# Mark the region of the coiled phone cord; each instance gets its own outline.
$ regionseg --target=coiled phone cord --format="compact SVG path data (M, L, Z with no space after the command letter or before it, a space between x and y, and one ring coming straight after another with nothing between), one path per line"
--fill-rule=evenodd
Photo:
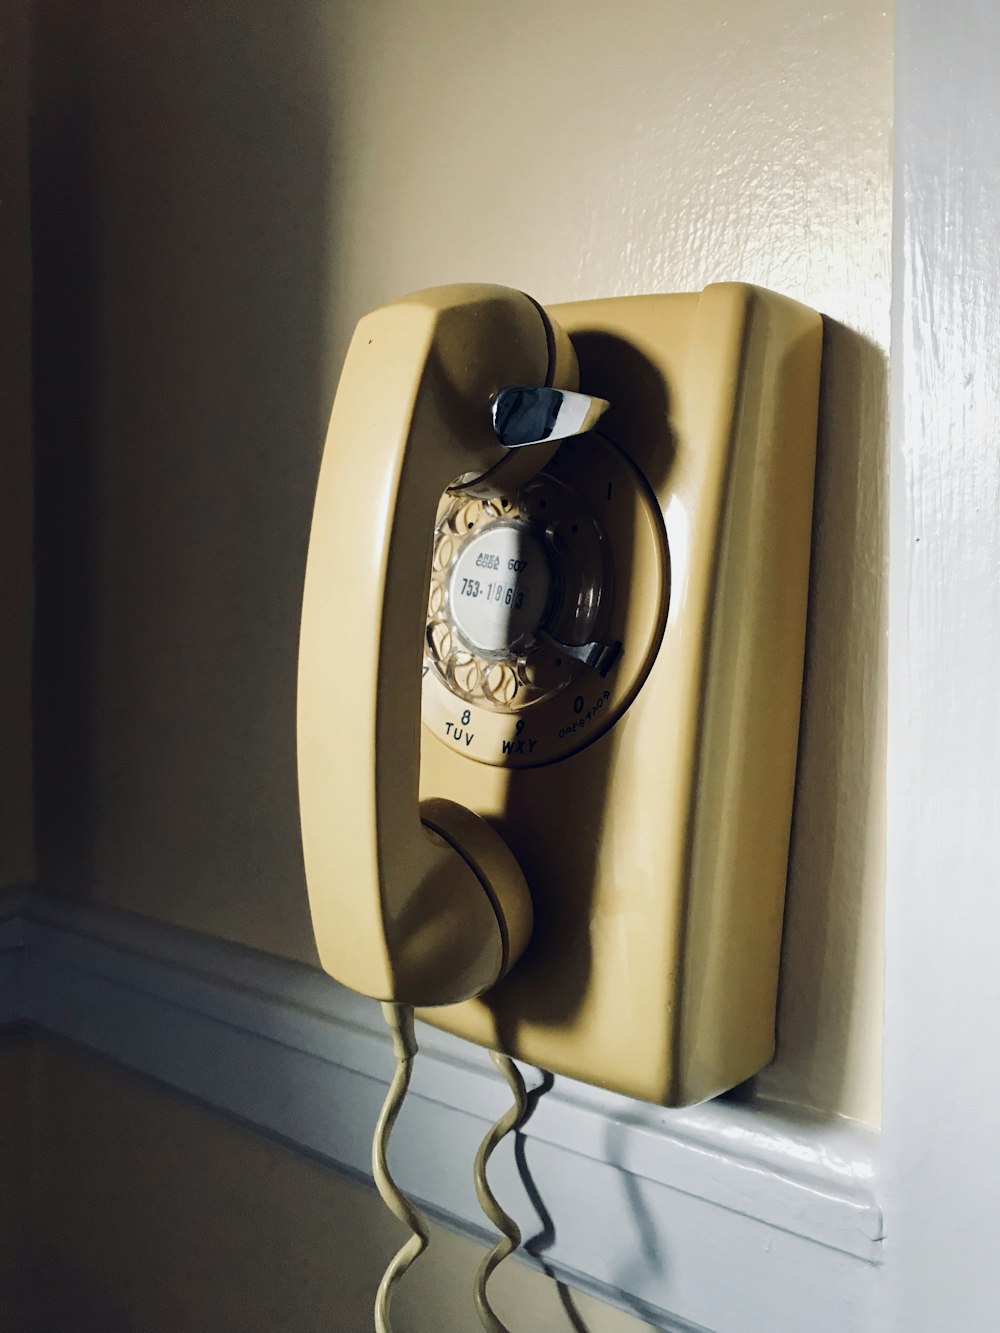
M400 1279L429 1243L429 1229L425 1218L397 1186L388 1168L387 1157L388 1142L410 1082L413 1060L417 1052L412 1007L393 1003L382 1003L382 1013L392 1035L396 1068L377 1123L372 1146L372 1169L377 1189L385 1204L413 1233L391 1260L380 1282L375 1303L375 1333L391 1333L390 1308L395 1288Z
M489 1333L510 1333L490 1305L486 1288L490 1277L501 1262L517 1249L521 1242L521 1233L516 1223L501 1207L487 1182L486 1169L490 1157L501 1140L520 1126L527 1112L528 1104L526 1088L519 1070L510 1057L491 1050L490 1057L509 1084L514 1097L514 1103L487 1133L476 1155L474 1171L475 1188L481 1208L502 1236L495 1246L486 1254L477 1271L474 1287L475 1306L482 1326Z
M381 1010L392 1037L396 1066L375 1130L372 1149L373 1176L380 1195L387 1207L413 1233L391 1260L380 1282L375 1303L375 1333L392 1333L390 1307L397 1283L430 1242L427 1220L397 1186L387 1165L388 1142L410 1083L413 1060L417 1052L412 1006L383 1002ZM521 1245L521 1233L515 1221L503 1210L489 1186L486 1173L490 1157L501 1140L519 1127L529 1109L524 1080L511 1058L493 1050L490 1058L509 1084L515 1103L496 1121L482 1141L475 1159L474 1180L478 1200L485 1215L503 1235L481 1262L474 1283L474 1304L486 1333L511 1333L492 1309L487 1294L487 1283L498 1265Z

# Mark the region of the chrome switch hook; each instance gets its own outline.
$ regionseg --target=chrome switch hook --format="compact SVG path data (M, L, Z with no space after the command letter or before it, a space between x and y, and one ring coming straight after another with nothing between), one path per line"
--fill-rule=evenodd
M591 430L610 405L607 401L589 395L552 388L512 385L501 388L492 401L492 415L495 434L500 443L510 450L569 437Z

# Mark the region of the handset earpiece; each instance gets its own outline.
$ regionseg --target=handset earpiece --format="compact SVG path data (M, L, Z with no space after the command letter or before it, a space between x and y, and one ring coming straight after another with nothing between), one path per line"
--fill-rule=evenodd
M315 500L303 600L298 679L298 753L299 795L306 874L317 948L324 969L350 988L384 1001L425 1006L452 1003L481 994L505 975L526 946L533 922L530 895L519 865L499 834L480 816L448 800L419 801L421 658L436 508L443 492L455 483L474 494L494 496L515 490L548 463L561 438L554 430L529 447L507 448L498 438L491 411L506 387L576 389L576 358L568 339L530 298L508 288L472 285L430 289L378 310L362 319L351 342L332 413Z

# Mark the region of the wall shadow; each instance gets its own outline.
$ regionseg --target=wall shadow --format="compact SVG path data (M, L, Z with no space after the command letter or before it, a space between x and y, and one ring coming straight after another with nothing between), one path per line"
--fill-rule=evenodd
M587 1323L573 1289L560 1275L560 1271L545 1257L557 1241L556 1224L535 1181L528 1161L526 1127L540 1100L554 1086L553 1074L539 1070L540 1082L528 1092L528 1110L514 1136L514 1158L517 1171L537 1220L536 1230L523 1239L523 1250L537 1261L542 1270L555 1284L561 1307L566 1317L566 1328L574 1333L591 1333L592 1326ZM656 1225L645 1205L635 1176L622 1168L621 1177L635 1222L638 1242L635 1260L616 1277L614 1294L621 1306L645 1322L653 1316L651 1309L629 1295L651 1268L661 1279L667 1265ZM608 1161L620 1166L621 1151L618 1139L626 1124L609 1121L606 1138Z
M299 608L312 501L336 369L329 355L331 249L344 146L337 142L337 86L332 74L341 8L314 3L241 6L40 0L35 6L32 166L38 507L35 731L40 878L47 886L307 960L315 960L301 861L295 780L295 683Z
M95 535L94 382L95 269L90 168L91 107L81 55L86 41L83 12L51 2L34 5L31 60L30 181L33 316L32 337L35 494L35 596L33 717L35 752L35 834L40 882L58 883L66 870L71 881L87 863L92 811L91 755L92 749Z
M0 6L0 45L4 73L0 86L0 180L2 184L0 238L0 520L0 813L0 893L27 885L34 878L33 767L31 719L33 594L33 475L31 403L31 282L28 192L28 147L30 36L30 11L27 3Z

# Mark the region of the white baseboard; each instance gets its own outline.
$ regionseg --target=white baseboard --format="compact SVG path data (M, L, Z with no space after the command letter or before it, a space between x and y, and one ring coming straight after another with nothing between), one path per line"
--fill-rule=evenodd
M490 1170L495 1189L520 1222L538 1263L648 1318L742 1333L862 1329L869 1322L875 1270L881 1259L882 1217L877 1191L878 1132L850 1122L811 1117L784 1107L714 1102L680 1112L657 1109L561 1078L541 1094L515 1153L504 1145ZM28 893L7 899L0 915L0 1025L28 1021L162 1081L353 1173L368 1175L370 1134L391 1070L391 1056L378 1007L304 966L132 916ZM402 1187L461 1229L481 1235L484 1227L471 1184L471 1162L482 1133L506 1106L507 1092L483 1051L423 1026L412 1090L396 1131L393 1156Z

